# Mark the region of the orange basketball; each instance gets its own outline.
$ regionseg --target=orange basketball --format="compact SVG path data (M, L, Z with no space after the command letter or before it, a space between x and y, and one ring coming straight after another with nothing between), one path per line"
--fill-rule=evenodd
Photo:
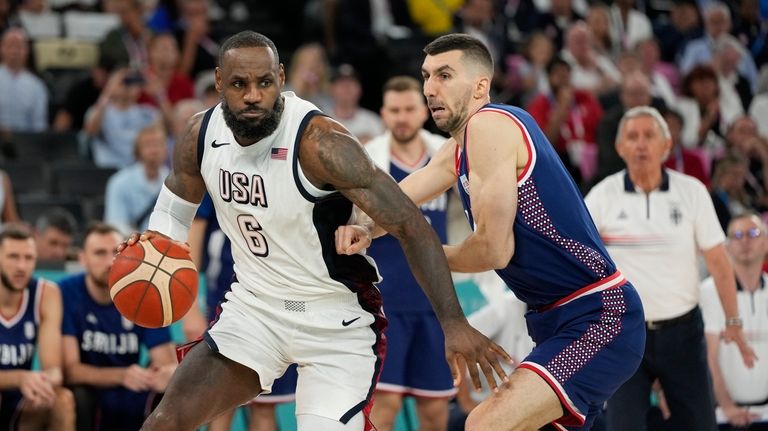
M139 241L123 250L116 256L109 274L110 293L116 307L124 317L141 326L151 328L165 327L183 317L193 304L198 292L198 274L189 254L181 246L163 237L155 237L148 241Z

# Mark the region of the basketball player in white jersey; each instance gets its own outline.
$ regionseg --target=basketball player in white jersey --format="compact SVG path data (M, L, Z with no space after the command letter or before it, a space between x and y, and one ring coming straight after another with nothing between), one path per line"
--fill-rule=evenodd
M176 145L173 165L142 239L162 234L183 243L206 188L212 197L221 227L232 242L236 278L222 305L222 312L203 337L205 342L192 345L169 385L162 402L144 424L143 430L192 430L225 411L270 391L273 382L292 362L300 365L295 404L299 431L372 430L367 415L383 358L385 320L381 312L381 296L373 284L380 278L373 261L362 254L338 255L334 243L335 230L350 219L353 202L399 239L415 275L429 299L445 333L447 356L457 379L467 366L475 386L479 387L478 365L494 388L494 372L506 380L498 356L510 360L506 352L468 325L457 300L439 240L416 206L401 192L397 184L368 158L358 141L342 126L290 92L281 93L286 78L274 43L256 32L241 32L228 39L220 49L216 83L222 103L192 119L186 136ZM125 244L133 244L140 236L134 233Z

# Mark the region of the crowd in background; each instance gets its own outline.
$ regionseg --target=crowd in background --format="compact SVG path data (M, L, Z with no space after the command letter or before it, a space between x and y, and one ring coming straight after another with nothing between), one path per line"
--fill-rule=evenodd
M669 126L674 146L664 165L695 177L708 187L723 230L744 211L768 213L768 5L757 0L615 0L604 3L590 0L288 0L279 1L213 0L0 0L0 167L3 171L0 192L1 222L23 221L35 226L37 244L49 244L52 255L39 254L41 263L57 268L75 259L88 223L103 220L125 233L144 228L170 164L175 140L182 138L189 117L220 102L213 79L219 45L227 36L244 29L259 31L275 41L286 69L286 89L314 103L343 124L364 143L386 130L379 116L382 84L392 75L420 76L423 45L442 33L465 32L484 40L495 60L493 101L523 106L534 117L585 194L599 181L625 167L614 146L620 119L632 107L650 105L659 109Z

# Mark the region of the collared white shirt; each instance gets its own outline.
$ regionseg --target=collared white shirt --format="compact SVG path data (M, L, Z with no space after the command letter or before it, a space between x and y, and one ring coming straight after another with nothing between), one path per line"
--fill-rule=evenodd
M608 177L594 187L585 199L590 212L610 255L617 266L638 291L643 304L647 321L670 319L684 314L694 308L699 302L699 279L696 253L707 250L724 242L725 236L719 223L710 197L704 185L693 177L669 170L664 169L661 187L647 194L635 187L625 170Z

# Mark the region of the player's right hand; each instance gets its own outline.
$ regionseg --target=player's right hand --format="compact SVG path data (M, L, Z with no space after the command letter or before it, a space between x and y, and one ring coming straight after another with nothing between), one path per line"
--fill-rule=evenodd
M335 233L335 240L336 250L338 254L347 255L351 255L356 254L369 247L372 242L372 237L370 229L359 225L343 225L338 227Z
M502 358L511 365L513 359L503 348L489 339L470 325L465 319L458 319L446 322L441 322L445 336L446 358L454 378L454 385L458 386L461 382L465 366L475 389L480 391L482 387L478 368L483 372L491 390L495 392L499 386L494 377L494 372L504 383L508 382L508 378L498 358Z
M152 382L152 372L137 365L133 364L125 369L122 380L122 386L132 391L137 392L144 391L150 389Z
M124 241L117 247L117 253L119 253L127 247L132 245L139 241L146 241L151 239L155 237L163 237L175 242L183 248L189 253L191 252L189 244L173 240L169 237L157 231L151 230L146 230L142 233L134 232Z
M33 407L49 407L53 405L56 395L52 384L48 376L40 372L29 371L22 374L20 385L20 390L24 398L30 401Z

